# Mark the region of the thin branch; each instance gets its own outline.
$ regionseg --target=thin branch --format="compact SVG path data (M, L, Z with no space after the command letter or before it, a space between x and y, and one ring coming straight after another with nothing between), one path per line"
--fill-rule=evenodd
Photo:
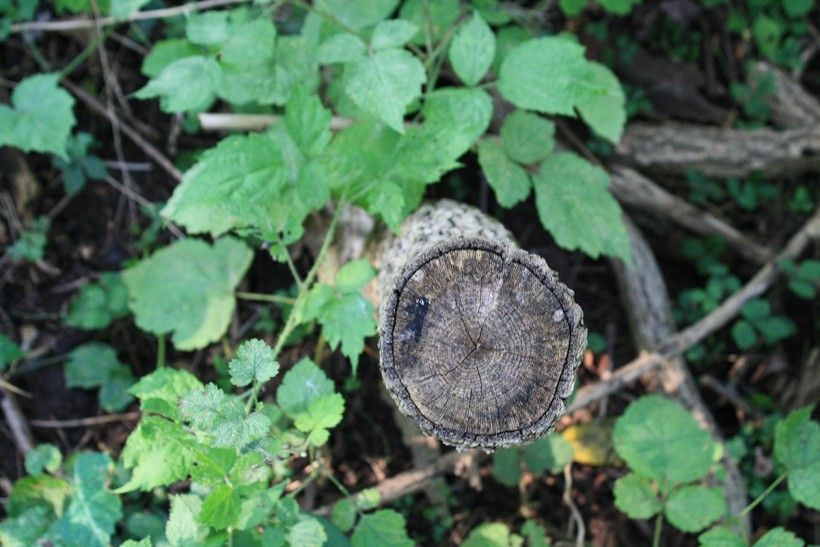
M124 421L137 421L140 417L142 412L136 411L130 413L107 415L92 417L75 419L59 420L30 420L29 423L32 427L50 429L73 428L78 428L103 425L105 424Z
M35 443L32 435L25 418L13 394L3 390L1 394L0 406L11 431L13 440L18 450L21 454L25 454L33 448Z
M274 123L279 118L273 115L261 114L221 113L206 112L198 114L198 120L203 131L218 131L222 132L241 131L262 131ZM331 120L330 129L335 131L343 129L353 124L354 120L349 118L334 116Z
M29 31L68 31L93 28L98 25L103 26L145 20L169 18L193 12L248 2L250 0L205 0L200 2L190 3L169 8L136 12L127 17L118 19L112 16L102 17L97 19L87 18L80 18L52 21L34 21L15 24L11 26L10 33Z

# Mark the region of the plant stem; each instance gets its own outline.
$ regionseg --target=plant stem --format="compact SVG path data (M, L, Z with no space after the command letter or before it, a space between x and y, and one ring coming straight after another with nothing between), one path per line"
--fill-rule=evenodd
M655 523L653 538L653 544L652 542L653 547L659 547L660 543L662 527L663 519L663 513L659 512L656 518Z
M273 294L269 294L239 291L238 291L235 296L241 299L253 301L259 301L280 304L293 305L297 300L289 297Z
M784 472L754 500L735 517L735 519L742 519L758 505L787 477L788 473Z
M287 264L292 275L293 276L298 288L301 289L303 282L294 263L286 244L285 245L284 240L280 239L280 244L282 245L286 259Z
M159 369L164 367L166 363L166 334L160 334L157 339L157 357L156 368Z
M83 63L96 50L100 43L104 41L109 35L114 31L110 29L104 32L98 32L82 52L78 55L59 72L59 79L61 80L67 77Z

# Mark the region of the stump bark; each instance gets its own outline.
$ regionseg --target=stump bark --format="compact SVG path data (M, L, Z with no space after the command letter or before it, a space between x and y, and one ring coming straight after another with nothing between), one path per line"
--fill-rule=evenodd
M573 301L573 292L564 286L542 258L519 249L505 227L474 208L446 200L422 207L404 223L400 236L387 239L382 256L379 279L381 368L385 384L401 411L412 418L425 432L459 448L476 447L489 449L528 442L548 432L565 409L565 402L575 385L576 371L587 341L581 308Z

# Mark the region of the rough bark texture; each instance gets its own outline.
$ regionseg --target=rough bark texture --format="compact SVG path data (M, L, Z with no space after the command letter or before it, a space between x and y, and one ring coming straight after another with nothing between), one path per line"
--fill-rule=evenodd
M580 309L572 298L572 292L557 280L557 276L541 258L516 248L508 232L496 221L467 206L447 200L424 206L404 223L401 236L387 242L380 266L381 367L385 383L401 411L414 419L424 431L453 446L491 448L527 442L548 432L565 409L565 401L574 387L575 371L587 342Z
M735 129L708 127L684 124L667 124L663 125L631 124L627 129L616 151L621 160L635 166L658 172L682 174L691 168L714 177L745 177L757 172L770 176L795 175L820 168L820 124L779 131L768 129Z
M801 127L820 123L820 102L803 88L800 83L783 71L765 62L759 62L753 65L750 75L753 85L759 84L764 77L772 77L775 91L766 99L771 111L771 119L777 126L789 128Z

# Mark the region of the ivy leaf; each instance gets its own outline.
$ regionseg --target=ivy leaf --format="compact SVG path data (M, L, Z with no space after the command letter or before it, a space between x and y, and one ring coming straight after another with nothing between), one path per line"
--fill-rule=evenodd
M491 471L494 478L503 485L510 487L516 486L522 477L520 459L521 450L512 448L502 448L494 452Z
M319 47L317 51L317 58L320 63L325 64L345 63L357 61L365 57L367 50L367 46L360 38L353 34L349 33L340 33L332 36L323 42Z
M166 537L173 547L203 544L208 535L208 527L200 523L198 517L202 507L202 499L192 494L170 495L170 509L169 518L165 530Z
M140 407L143 412L153 412L159 414L178 422L181 418L177 405L181 396L193 390L202 389L203 385L195 376L184 370L163 367L142 377L128 390L142 402Z
M98 281L84 286L77 297L71 302L65 322L66 325L86 330L104 329L114 320L128 314L128 291L120 275L112 272L105 272L100 275Z
M109 545L117 523L122 516L120 499L106 488L107 477L112 464L107 455L99 453L83 453L74 458L72 479L73 489L71 499L64 514L51 528L50 533L60 545L84 547L105 547Z
M537 162L547 157L552 151L554 147L554 134L555 128L554 123L535 114L521 110L516 110L506 117L502 123L500 130L501 142L506 153L509 157L518 162L527 165Z
M409 547L415 544L407 535L404 517L396 511L388 509L383 509L370 514L363 515L356 527L351 537L351 547L381 547L385 545L396 547Z
M596 63L589 63L589 85L594 86L597 91L595 95L578 103L577 108L582 118L595 133L613 143L619 142L626 122L625 95L617 78L606 66Z
M701 479L711 466L714 446L708 432L702 429L691 415L679 405L660 396L645 396L631 404L617 421L613 433L613 442L617 452L635 472L669 486Z
M698 532L725 515L727 511L727 506L723 489L691 485L673 491L664 508L664 514L672 525L685 532Z
M509 158L497 138L487 138L478 142L478 160L482 170L489 184L492 188L500 205L508 208L524 200L529 196L531 185L530 178L526 170Z
M562 436L556 433L551 433L527 445L523 448L524 460L529 470L536 475L540 474L547 470L554 474L558 473L568 464L572 461L573 453L573 448Z
M307 411L298 415L295 421L295 425L298 430L309 433L314 445L319 446L326 442L329 434L328 430L336 426L341 422L344 410L344 400L341 395L335 393L319 397L311 401Z
M592 165L572 153L561 152L550 155L542 164L538 172L533 178L536 196L536 204L542 225L549 231L559 245L570 250L579 249L594 258L602 254L616 256L631 262L631 250L620 207L608 190L609 180L607 173L599 167Z
M23 80L16 86L11 95L11 108L6 105L0 105L0 145L10 145L25 151L33 151L51 153L67 160L66 146L71 130L76 122L73 112L74 99L64 90L58 87L59 74L37 74Z
M309 547L322 547L328 538L324 528L318 519L305 515L296 523L290 529L286 537L290 545Z
M131 479L114 492L120 494L137 490L149 491L158 486L165 486L187 478L194 458L195 439L179 425L162 418L154 416L144 416L137 427L129 436L121 455L121 459L124 467L131 470Z
M489 69L495 55L495 37L491 29L478 12L476 11L469 20L462 25L455 34L449 49L449 60L455 72L464 84L468 86L473 86L477 85Z
M241 509L241 499L236 489L228 485L221 485L211 491L205 498L202 504L198 518L200 522L216 529L221 530L233 525L240 515Z
M255 381L261 383L267 382L279 372L279 364L275 359L273 350L263 341L259 339L253 339L243 343L239 348L235 358L230 361L229 367L231 382L238 387L246 386Z
M118 360L115 349L105 344L93 342L75 348L69 355L65 370L66 386L71 387L78 387L86 389L101 387L99 395L100 402L104 409L110 412L116 412L126 407L134 399L127 391L134 381L130 368Z
M421 95L421 86L426 80L426 73L419 59L406 50L394 48L377 51L368 56L347 65L344 75L344 87L347 94L356 105L385 123L399 133L404 133L403 118L408 105Z
M661 502L653 490L649 480L634 473L629 473L615 482L614 486L615 504L620 510L633 519L647 519L658 513L662 508Z
M243 243L231 238L223 238L210 245L199 239L182 239L164 248L124 272L123 277L129 291L131 309L134 313L138 327L158 335L172 333L173 344L182 351L201 348L220 338L226 330L235 306L234 290L250 264L253 252Z
M163 68L159 75L151 79L148 84L135 93L136 98L145 99L159 97L161 110L169 113L189 111L193 112L205 110L215 98L215 90L219 82L221 73L219 65L213 58L201 56L190 56L175 61Z
M288 416L295 420L302 413L307 412L312 401L321 397L335 393L334 383L327 377L325 373L308 358L303 358L284 375L282 383L277 390L276 397L277 403Z
M62 463L62 455L57 447L49 443L44 443L36 446L25 455L25 466L26 472L30 475L37 475L43 472L44 470L53 473L59 469Z
M775 431L775 444L774 451L776 459L785 466L788 471L788 487L791 494L796 500L816 510L820 510L820 423L811 420L812 406L807 406L792 412L782 421L777 424Z
M358 31L384 20L394 11L398 4L398 0L360 0L353 2L346 0L318 0L316 6L330 13L344 26L353 30Z
M271 424L270 418L261 412L253 412L247 415L240 400L227 395L213 383L208 383L203 390L197 390L184 395L180 403L180 411L183 417L195 427L213 436L213 446L241 448L248 444L265 436L270 428Z
M3 371L8 365L24 356L24 352L20 348L13 340L4 334L0 334L0 371Z
M416 25L407 21L399 19L379 22L374 29L370 43L371 47L375 50L379 50L404 46L419 30Z

